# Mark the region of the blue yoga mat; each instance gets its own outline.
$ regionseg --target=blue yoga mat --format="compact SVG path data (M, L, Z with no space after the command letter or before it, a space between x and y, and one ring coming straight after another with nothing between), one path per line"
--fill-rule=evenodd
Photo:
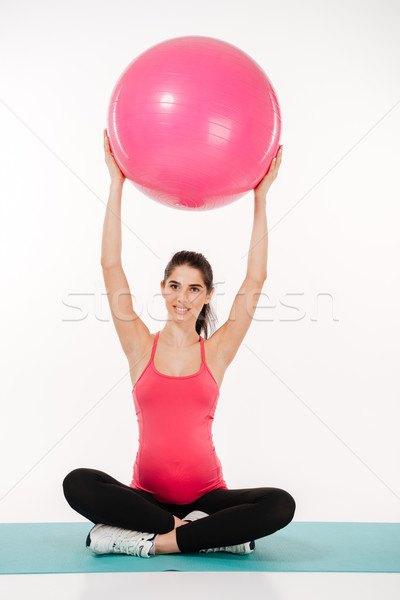
M85 546L86 536L93 526L92 522L50 523L0 523L0 574L105 572L194 571L249 571L336 572L400 572L400 523L309 522L291 522L287 527L263 538L256 540L256 550L249 555L235 555L224 552L157 555L146 558L117 554L95 555Z

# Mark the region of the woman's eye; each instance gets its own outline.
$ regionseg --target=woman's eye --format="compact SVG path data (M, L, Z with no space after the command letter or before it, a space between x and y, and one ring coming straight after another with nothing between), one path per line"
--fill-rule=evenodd
M195 287L190 288L193 290L199 291L199 288ZM173 288L177 287L177 285L175 284L171 284L169 285Z

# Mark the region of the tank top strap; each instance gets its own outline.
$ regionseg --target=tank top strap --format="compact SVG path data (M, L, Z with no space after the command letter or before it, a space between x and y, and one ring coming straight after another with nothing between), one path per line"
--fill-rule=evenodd
M202 364L205 364L205 356L204 345L204 341L201 335L200 336L201 350L202 360Z
M153 362L154 356L156 349L158 338L160 331L158 331L155 336L153 344L152 352L150 362Z

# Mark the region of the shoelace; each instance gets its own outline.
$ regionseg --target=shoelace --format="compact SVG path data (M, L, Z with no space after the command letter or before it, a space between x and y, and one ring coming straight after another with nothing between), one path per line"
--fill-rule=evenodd
M114 543L113 548L115 551L124 553L137 555L143 557L143 551L145 547L144 541L146 540L140 539L123 538Z
M202 549L198 552L213 552L226 551L227 548L230 548L228 547L217 547L219 548L214 548Z
M226 551L228 552L233 550L234 549L237 551L232 553L240 554L244 554L249 552L243 552L243 550L247 549L245 544L240 544L238 545L229 546L216 548L203 549L198 552L211 552Z

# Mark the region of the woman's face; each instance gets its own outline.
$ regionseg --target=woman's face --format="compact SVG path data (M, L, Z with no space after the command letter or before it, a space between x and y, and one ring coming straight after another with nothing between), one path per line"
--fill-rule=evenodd
M169 313L174 320L181 321L185 319L194 319L195 323L204 305L210 301L214 291L214 288L209 295L202 277L201 271L186 265L182 265L175 268L165 283L164 289L161 281L161 291L166 303L166 307ZM177 310L180 308L187 309L182 311Z

